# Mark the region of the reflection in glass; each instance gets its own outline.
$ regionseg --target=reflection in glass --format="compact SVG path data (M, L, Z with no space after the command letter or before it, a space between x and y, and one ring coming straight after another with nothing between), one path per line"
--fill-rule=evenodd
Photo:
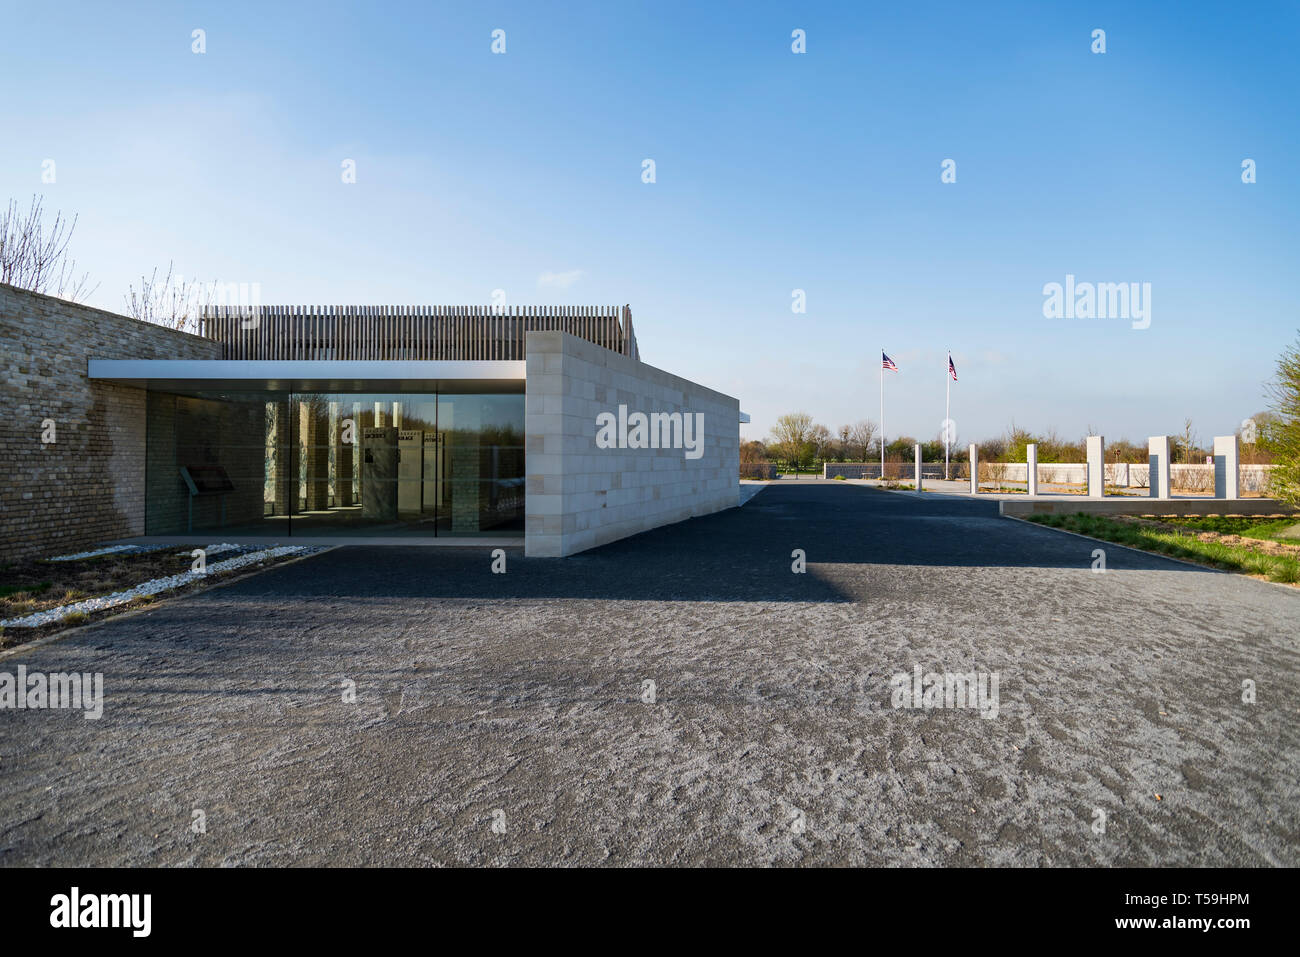
M524 395L516 394L241 393L208 391L180 395L149 392L146 468L146 534L223 533L229 535L406 536L522 534L523 526L524 476ZM225 493L196 491L181 469L204 466L211 475L223 469L230 481Z

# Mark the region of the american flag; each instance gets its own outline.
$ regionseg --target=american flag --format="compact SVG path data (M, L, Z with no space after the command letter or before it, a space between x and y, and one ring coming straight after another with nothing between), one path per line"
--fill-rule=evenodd
M953 381L957 381L957 375L955 370L955 366L950 354L948 358L949 373Z
M899 371L893 360L889 358L882 350L882 369L893 371Z

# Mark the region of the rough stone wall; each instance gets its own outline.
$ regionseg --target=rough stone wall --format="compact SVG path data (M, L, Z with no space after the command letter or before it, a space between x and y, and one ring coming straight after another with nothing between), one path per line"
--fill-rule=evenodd
M530 332L527 336L525 549L528 556L564 556L667 524L736 506L739 498L739 400L561 332ZM704 454L699 459L686 459L683 448L598 448L596 418L602 412L616 413L622 404L631 412L704 413Z
M478 435L465 436L452 432L448 449L450 462L452 529L453 533L475 532L481 529L481 504L480 497L484 455L477 443Z
M75 551L101 540L144 534L146 394L141 390L88 380L87 359L220 359L220 344L108 312L0 284L0 481L0 563L21 558ZM42 422L48 418L55 423L55 442L42 443Z
M863 463L823 463L823 478L832 479L842 476L846 479L879 479L881 469L879 461ZM891 480L896 478L904 482L913 481L915 469L913 460L899 463L887 462L886 477ZM922 467L922 479L944 479L944 462L923 462ZM959 462L951 461L949 473L955 479L964 476L967 470L963 467L959 475ZM745 478L760 478L764 476L745 474ZM771 466L773 474L769 477L775 478L776 466Z

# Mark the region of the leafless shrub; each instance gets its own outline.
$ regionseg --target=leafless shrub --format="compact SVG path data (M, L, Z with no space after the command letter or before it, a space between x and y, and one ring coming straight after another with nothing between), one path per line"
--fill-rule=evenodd
M211 305L209 287L197 281L188 281L173 272L173 264L169 262L168 271L160 282L156 267L149 277L142 276L139 291L133 284L124 298L128 314L138 320L197 334L199 330L199 320L205 307Z
M1213 489L1214 475L1213 466L1184 466L1171 469L1171 486L1174 490L1190 492L1206 492Z
M998 490L1002 490L1003 485L1007 478L1009 472L1007 463L982 461L978 463L980 480L995 483Z
M1255 466L1240 468L1241 491L1263 495L1267 495L1270 487L1270 474L1273 470L1268 466Z
M44 222L43 199L34 195L29 211L24 214L15 200L11 200L0 216L0 281L33 292L51 295L74 302L83 301L98 287L88 287L89 273L77 276L75 260L68 257L68 247L78 219L66 220L61 212L56 212L52 223L47 228Z

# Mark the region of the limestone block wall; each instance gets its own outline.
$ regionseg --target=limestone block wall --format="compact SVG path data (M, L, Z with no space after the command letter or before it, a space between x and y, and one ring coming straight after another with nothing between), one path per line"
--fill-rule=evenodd
M530 332L527 336L525 546L527 556L565 556L653 528L736 506L739 494L739 401L731 397L562 332ZM597 448L597 415L606 412L617 414L621 404L630 412L704 413L703 455L689 460L682 448Z
M88 358L220 359L221 344L108 312L0 284L0 439L0 562L76 550L98 541L144 533L146 394L141 390L92 381L86 377ZM42 443L42 421L54 420L56 442Z

